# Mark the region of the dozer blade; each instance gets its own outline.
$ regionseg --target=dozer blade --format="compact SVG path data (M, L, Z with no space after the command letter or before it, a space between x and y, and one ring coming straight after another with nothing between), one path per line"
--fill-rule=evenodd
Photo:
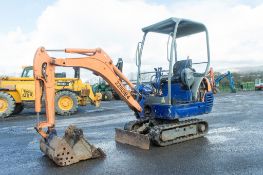
M99 148L97 148L91 144L84 138L82 130L71 125L66 129L63 139L55 135L51 135L49 138L45 139L42 138L40 142L40 147L41 151L45 154L51 159L58 165L61 166L65 166L73 164L78 162L82 160L92 159L96 158L105 157L105 153Z
M144 149L148 150L150 147L150 140L148 136L146 135L141 134L134 132L129 131L116 128L115 129L115 139L116 141L121 143L130 145Z

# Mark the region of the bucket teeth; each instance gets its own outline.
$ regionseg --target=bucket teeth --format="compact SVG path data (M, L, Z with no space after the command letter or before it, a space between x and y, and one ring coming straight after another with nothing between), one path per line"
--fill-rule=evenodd
M105 153L99 148L97 148L91 144L84 138L82 130L71 125L66 129L63 139L55 135L50 136L50 138L46 139L41 139L40 143L40 147L41 151L45 154L51 159L58 165L61 166L65 166L73 164L78 162L82 160L92 159L96 158L105 157Z
M95 148L95 146L92 152L92 157L93 159L96 158L106 157L106 155L102 149L100 148Z

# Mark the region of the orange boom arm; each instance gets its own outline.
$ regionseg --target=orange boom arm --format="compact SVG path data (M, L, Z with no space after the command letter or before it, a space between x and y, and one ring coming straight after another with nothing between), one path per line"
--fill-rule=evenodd
M71 67L78 67L85 68L92 71L97 75L100 75L118 94L128 105L133 110L141 112L142 109L138 102L134 99L130 91L123 85L123 81L128 84L128 86L134 91L134 86L122 73L112 62L111 58L101 49L68 49L62 50L66 53L72 53L85 55L83 57L73 58L53 58L49 56L43 47L37 50L34 59L34 67L35 89L36 98L35 103L35 110L38 114L41 110L41 98L43 94L43 90L45 92L46 116L47 120L37 124L36 129L42 137L47 138L47 133L43 131L43 128L47 128L50 130L55 127L55 110L54 106L55 100L55 80L54 76L56 66Z

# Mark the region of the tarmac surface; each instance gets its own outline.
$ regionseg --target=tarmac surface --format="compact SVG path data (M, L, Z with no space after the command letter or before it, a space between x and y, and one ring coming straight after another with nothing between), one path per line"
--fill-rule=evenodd
M209 122L209 132L205 137L166 147L157 147L153 146L150 150L143 150L127 145L115 143L114 138L114 128L122 128L127 121L134 120L133 112L121 101L103 102L100 108L88 107L81 107L78 114L67 117L57 116L57 130L60 137L69 124L74 124L83 129L85 135L88 139L90 143L102 148L107 154L106 158L85 161L66 167L58 167L51 161L47 157L43 155L39 148L39 142L40 137L33 128L36 123L36 117L33 109L29 109L24 111L18 116L0 120L0 153L1 157L0 166L0 174L49 174L93 174L162 174L263 174L263 91L259 92L244 92L233 94L219 94L215 96L215 100L213 112L200 117Z

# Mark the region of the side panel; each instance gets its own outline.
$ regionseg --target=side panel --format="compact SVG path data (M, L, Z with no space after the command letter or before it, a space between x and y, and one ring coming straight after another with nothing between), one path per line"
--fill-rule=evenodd
M205 95L205 101L203 102L195 102L184 104L171 105L165 104L154 104L151 106L152 110L152 115L156 117L155 118L172 120L180 118L190 117L200 115L209 113L212 111L213 103L213 93L211 92L207 92Z
M183 101L187 102L191 101L192 95L192 94L191 90L183 88L183 85L179 83L172 83L171 86L171 93L172 101L177 101L175 102L180 101L178 102ZM168 85L167 83L163 83L162 88L163 96L168 96Z
M18 99L18 95L22 101L30 101L35 100L35 87L34 80L31 78L30 77L27 81L26 78L23 78L23 80L19 80L18 78L15 80L11 80L13 79L7 80L2 80L1 83L1 88L5 88L9 89L11 94L13 97ZM8 87L12 87L11 89Z
M81 86L78 84L82 84L78 82L80 81L81 83L81 80L74 78L55 78L55 88L56 90L71 89L73 91L79 91L81 90Z

